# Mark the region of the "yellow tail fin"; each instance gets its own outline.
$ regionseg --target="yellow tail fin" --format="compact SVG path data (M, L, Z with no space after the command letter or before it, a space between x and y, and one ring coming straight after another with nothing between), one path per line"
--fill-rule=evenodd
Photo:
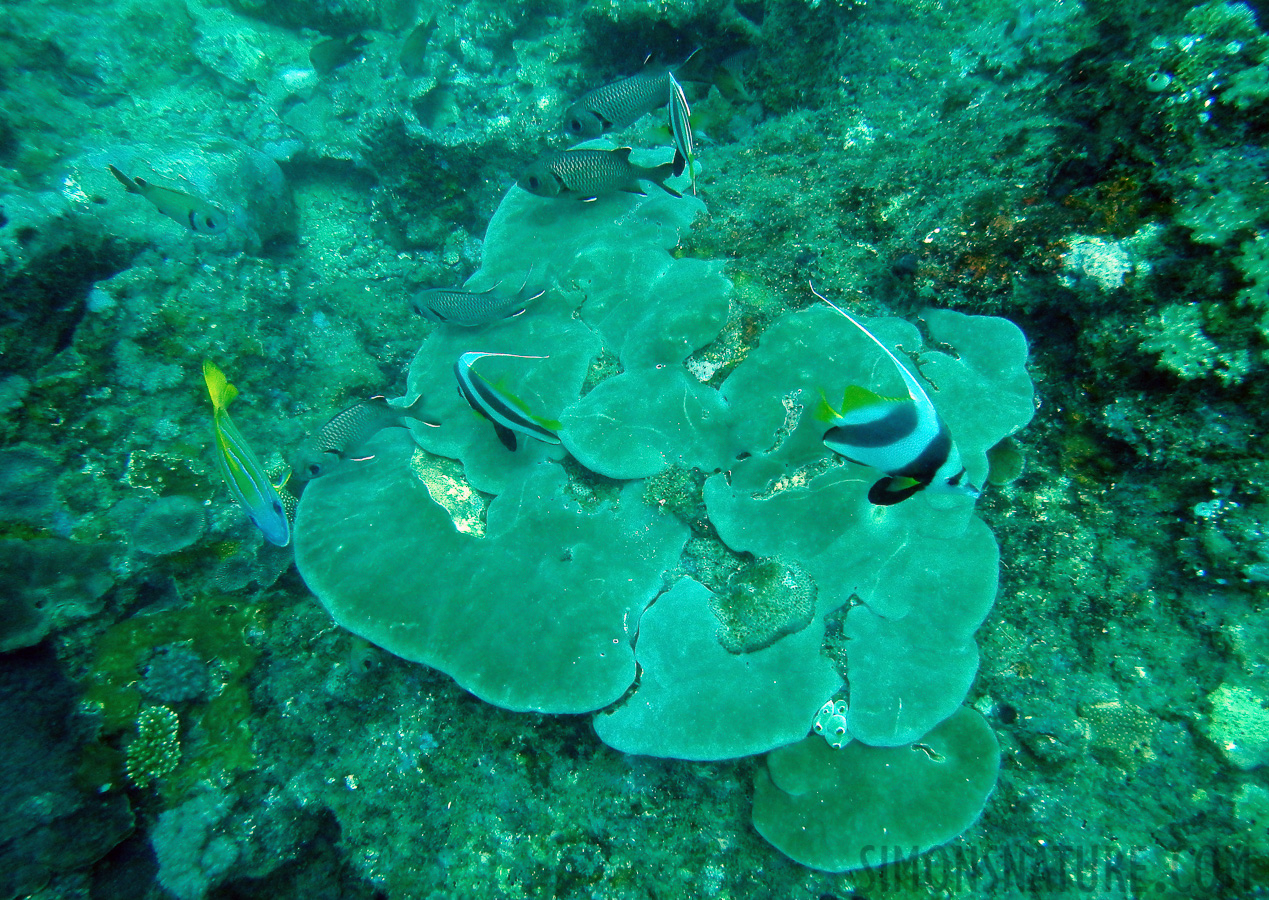
M211 360L204 360L202 365L204 378L215 410L224 410L238 395L238 391L234 386L228 383L225 375Z

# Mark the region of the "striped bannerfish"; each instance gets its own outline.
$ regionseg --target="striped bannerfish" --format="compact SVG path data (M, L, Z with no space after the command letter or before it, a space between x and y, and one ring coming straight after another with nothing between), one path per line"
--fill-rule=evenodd
M538 196L577 199L585 201L595 200L599 195L621 191L643 195L639 180L652 181L674 197L682 197L677 191L664 184L665 179L682 173L680 160L649 168L632 163L629 159L631 147L614 149L574 149L548 152L528 167L517 182L520 187Z
M690 124L690 110L683 89L671 73L668 77L670 89L669 111L671 130L676 152L681 161L680 165L685 166L691 178L692 194L696 194L694 162L694 142Z
M838 454L854 462L880 470L887 475L871 487L867 498L875 505L893 505L922 490L958 494L977 499L980 491L966 480L966 471L949 430L921 385L889 349L859 322L811 287L812 292L857 327L889 357L903 378L908 391L908 398L885 398L860 386L846 387L840 410L834 410L824 400L818 417L832 425L823 436L824 444Z
M129 193L139 194L152 203L160 212L196 233L212 235L223 233L229 227L229 219L224 211L196 196L173 189L157 186L139 177L129 177L111 164L106 167Z
M515 436L517 432L551 444L560 444L555 432L560 429L560 423L530 413L525 404L513 396L497 389L474 371L473 366L480 358L493 356L526 359L545 359L543 357L476 351L470 351L461 355L454 366L459 392L475 411L493 423L499 440L508 450L515 451L517 444Z
M409 421L414 420L433 427L438 425L426 417L423 408L424 404L422 396L408 407L394 407L381 395L357 403L336 414L311 438L299 447L290 462L296 479L305 480L321 477L335 464L344 460L366 460L374 457L359 455L364 447L379 431L389 427L406 427Z
M290 527L283 502L255 455L228 415L227 407L238 395L237 389L229 383L221 370L209 360L203 360L203 373L213 406L214 453L218 467L231 492L243 507L248 516L270 542L285 547L290 541Z

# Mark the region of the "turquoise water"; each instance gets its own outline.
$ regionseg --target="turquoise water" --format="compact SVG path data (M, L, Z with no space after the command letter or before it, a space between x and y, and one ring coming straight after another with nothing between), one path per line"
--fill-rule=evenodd
M3 723L0 896L52 898L514 898L1062 896L1258 897L1269 883L1269 635L1263 622L1269 555L1262 416L1269 317L1263 121L1269 102L1269 48L1259 8L1243 4L831 2L702 3L134 2L111 6L19 0L0 12L0 716ZM596 87L674 69L690 104L697 176L611 175L594 202L534 196L514 184L537 159L568 146L564 112ZM910 392L894 366L910 370L951 435L980 499L925 490L889 507L866 498L884 472L847 461L824 445L825 413L852 384L891 398ZM220 366L240 393L228 410L266 478L281 483L293 540L275 547L248 518L218 469L203 359ZM473 366L511 413L562 443L517 434L512 451L455 391L454 362L471 350L502 353ZM465 285L518 315L467 328L418 315L420 290ZM606 137L649 170L673 160L669 115L661 102ZM378 394L415 408L400 418L380 404L324 429L337 413ZM874 332L893 358L812 294L811 285ZM316 452L331 465L311 481L298 461Z

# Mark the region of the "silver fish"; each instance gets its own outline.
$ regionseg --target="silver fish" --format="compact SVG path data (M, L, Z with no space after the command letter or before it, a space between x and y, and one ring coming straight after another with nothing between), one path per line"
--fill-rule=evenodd
M196 233L213 235L223 233L229 225L229 218L224 211L198 197L174 189L157 186L139 177L128 177L113 165L107 165L108 169L128 192L138 194L151 202L160 212Z
M645 193L637 183L641 180L652 181L674 197L682 197L678 192L664 184L665 179L682 172L681 164L677 161L650 168L639 166L629 161L631 148L612 149L574 149L549 152L532 164L516 182L524 189L539 196L591 200L603 194L622 191L641 195Z
M565 111L563 129L565 136L576 141L592 139L629 126L646 114L660 107L668 99L670 71L669 67L653 67L631 76L590 91L583 95Z
M433 288L420 291L410 300L413 311L429 321L464 327L473 327L520 315L526 311L527 305L544 294L546 289L538 290L530 295L526 291L528 278L527 274L525 282L516 293L504 296L496 294L497 284L483 291L476 291L466 288Z
M966 470L948 428L919 382L898 360L892 351L854 318L811 288L812 292L853 324L882 349L902 376L908 392L907 398L885 398L858 385L846 388L840 410L835 410L824 401L818 417L831 425L822 438L827 447L847 459L879 470L887 475L872 486L867 497L875 505L893 505L922 490L958 494L977 499L980 491L965 479Z
M314 435L297 449L290 462L296 479L305 480L321 477L335 464L346 459L368 459L372 457L362 456L364 446L382 429L390 427L405 427L411 419L433 427L438 424L425 416L421 397L408 407L393 407L383 396L375 396L346 408L334 416Z
M705 64L696 50L683 63L674 67L660 65L648 66L638 73L587 92L571 105L565 112L562 129L564 136L575 141L592 139L627 127L646 114L664 105L669 97L671 72L678 72L682 80L695 80L688 69L702 70Z

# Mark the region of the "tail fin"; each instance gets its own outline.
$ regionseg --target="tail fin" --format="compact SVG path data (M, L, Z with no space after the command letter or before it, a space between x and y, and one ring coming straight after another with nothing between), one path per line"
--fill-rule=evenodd
M412 403L407 406L399 408L402 415L413 419L429 427L439 427L441 423L428 413L426 409L425 395L421 394Z
M683 171L676 160L661 165L647 171L646 177L675 198L681 198L682 194L664 183L667 178L680 174Z
M112 165L108 165L107 168L111 173L123 186L129 193L141 193L140 188L128 177L122 173L119 169Z
M237 389L232 385L228 383L225 375L211 360L204 360L202 365L204 378L214 407L217 411L224 410L238 395Z

